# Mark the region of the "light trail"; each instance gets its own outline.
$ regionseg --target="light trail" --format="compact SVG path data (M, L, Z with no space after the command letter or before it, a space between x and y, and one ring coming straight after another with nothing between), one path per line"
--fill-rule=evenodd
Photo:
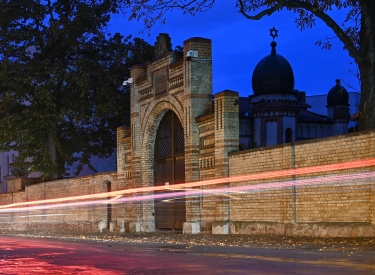
M192 182L188 183L174 184L172 189L177 189L184 190L195 187L208 186L223 183L230 183L244 181L268 179L279 177L303 175L303 174L334 171L367 167L375 165L375 158L369 159L341 163L324 165L307 167L303 168L290 169L258 173L236 176L214 179ZM0 209L31 205L46 204L72 201L77 200L83 200L103 198L117 196L122 196L128 194L170 190L170 186L153 186L149 187L141 187L116 191L101 193L68 197L25 202L9 204L0 206Z
M78 206L84 206L96 204L103 204L108 203L115 204L145 200L166 199L171 198L175 199L180 198L193 198L201 195L206 196L230 194L233 193L265 190L295 186L301 186L322 184L328 182L332 182L348 180L357 180L375 177L375 172L367 172L365 173L350 174L334 176L328 176L309 179L295 180L258 184L229 187L210 189L198 189L188 190L172 193L173 192L150 194L146 195L111 199L109 203L108 200L99 200L64 203L50 205L46 205L0 209L0 213L10 213L27 211L67 207ZM107 195L108 198L108 193L104 193Z
M68 216L68 214L40 214L38 215L33 215L21 216L17 216L21 218L36 217L42 217L57 216Z
M112 201L116 200L122 197L122 195L119 195L115 197L110 199L105 200L104 204L105 203L108 204L112 203Z

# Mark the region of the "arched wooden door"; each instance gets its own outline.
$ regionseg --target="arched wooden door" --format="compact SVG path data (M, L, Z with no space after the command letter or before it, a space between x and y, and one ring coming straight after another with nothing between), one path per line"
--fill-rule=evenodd
M168 111L161 120L157 133L155 143L154 177L155 181L155 186L173 185L179 183L183 183L185 179L184 140L184 134L182 126L176 114L172 111ZM172 198L159 199L155 199L155 224L157 229L183 229L183 224L186 220L186 215L185 198ZM179 191L169 191L167 192L175 193Z

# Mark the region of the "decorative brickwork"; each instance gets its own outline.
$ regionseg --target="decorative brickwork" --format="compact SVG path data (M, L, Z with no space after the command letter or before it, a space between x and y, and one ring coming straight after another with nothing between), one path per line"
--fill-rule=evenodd
M117 128L117 172L100 174L26 186L18 184L13 193L0 194L0 205L105 192L151 186L155 185L154 175L157 171L157 185L162 185L171 178L177 181L173 183L188 182L298 168L309 167L375 158L375 131L370 131L297 142L299 140L326 136L344 131L347 109L335 109L336 128L331 129L334 123L319 117L319 121L311 125L306 103L291 94L281 95L268 94L249 98L245 105L235 91L225 90L212 96L212 59L211 40L203 38L192 38L185 41L183 55L171 51L170 37L162 33L157 40L154 60L144 65L133 66L131 76L134 80L131 86L131 124ZM185 233L263 234L346 237L375 236L375 177L370 177L353 180L350 175L375 170L375 166L331 172L316 171L303 175L283 176L231 183L224 181L217 185L194 187L203 191L221 187L221 192L186 197L186 217L183 229ZM140 231L147 232L156 230L157 213L154 200L149 198L115 205L112 209L110 204L98 203L83 207L65 207L39 210L41 214L8 215L1 218L0 231L25 231L96 232L111 231L119 233ZM177 130L166 131L177 145L168 149L175 153L165 158L155 158L155 141L160 141L158 131L164 127ZM250 191L226 192L232 187L259 185L263 183L267 184L264 188ZM171 112L176 128L170 128L163 118L168 112L168 118ZM313 178L320 181L312 185L300 184L300 180ZM135 197L154 193L132 193L122 197ZM289 181L289 187L278 188L275 184ZM332 175L347 175L340 179L331 179ZM244 150L271 144L275 146ZM297 119L302 111L303 115L297 126ZM171 171L179 176L168 177ZM276 143L291 142L281 146ZM249 144L240 144L241 139ZM171 219L176 216L172 210Z

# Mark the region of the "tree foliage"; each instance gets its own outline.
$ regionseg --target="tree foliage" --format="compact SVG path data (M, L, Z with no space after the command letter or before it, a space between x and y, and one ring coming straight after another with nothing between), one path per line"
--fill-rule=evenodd
M233 0L233 4L237 7L238 12L250 20L259 20L283 9L286 9L296 14L295 24L302 30L313 27L317 19L322 20L335 34L337 38L341 40L345 48L358 65L361 84L361 100L359 116L359 123L360 129L375 129L375 17L374 13L375 9L375 1L371 0ZM178 1L172 0L127 0L122 3L132 11L129 19L143 19L146 28L150 28L158 21L164 22L167 11L180 10L184 13L193 15L198 12L203 12L209 9L215 4L215 0L198 0L186 1L182 0ZM341 10L346 14L345 19L341 22L334 18L331 12L333 10ZM331 46L329 39L324 42L318 40L317 44L329 50Z
M21 161L23 162L15 162L9 165L11 173L11 175L15 176L17 178L27 178L30 172L29 167L30 169L30 163L26 160Z
M111 13L118 11L117 1L98 0L11 0L0 2L1 17L0 24L0 151L15 150L19 152L16 166L22 167L24 161L32 157L30 166L33 171L43 172L46 178L57 179L65 174L67 167L78 161L78 174L84 164L94 169L89 161L92 156L103 158L110 156L116 146L115 140L116 128L129 121L129 89L121 86L124 78L129 75L131 66L150 59L153 53L152 46L139 38L123 37L119 34L109 34L106 29Z

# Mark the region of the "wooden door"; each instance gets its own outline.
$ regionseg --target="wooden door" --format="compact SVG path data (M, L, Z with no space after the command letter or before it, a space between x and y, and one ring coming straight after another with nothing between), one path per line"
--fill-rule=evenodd
M183 183L185 179L184 138L182 125L174 112L168 111L164 116L160 123L156 137L155 144L155 151L154 172L155 186L170 186L170 190L158 192L158 194L163 193L168 193L168 198L155 199L155 224L158 229L183 229L183 224L186 220L186 207L185 198L181 198L177 196L179 191L173 189L173 184Z

